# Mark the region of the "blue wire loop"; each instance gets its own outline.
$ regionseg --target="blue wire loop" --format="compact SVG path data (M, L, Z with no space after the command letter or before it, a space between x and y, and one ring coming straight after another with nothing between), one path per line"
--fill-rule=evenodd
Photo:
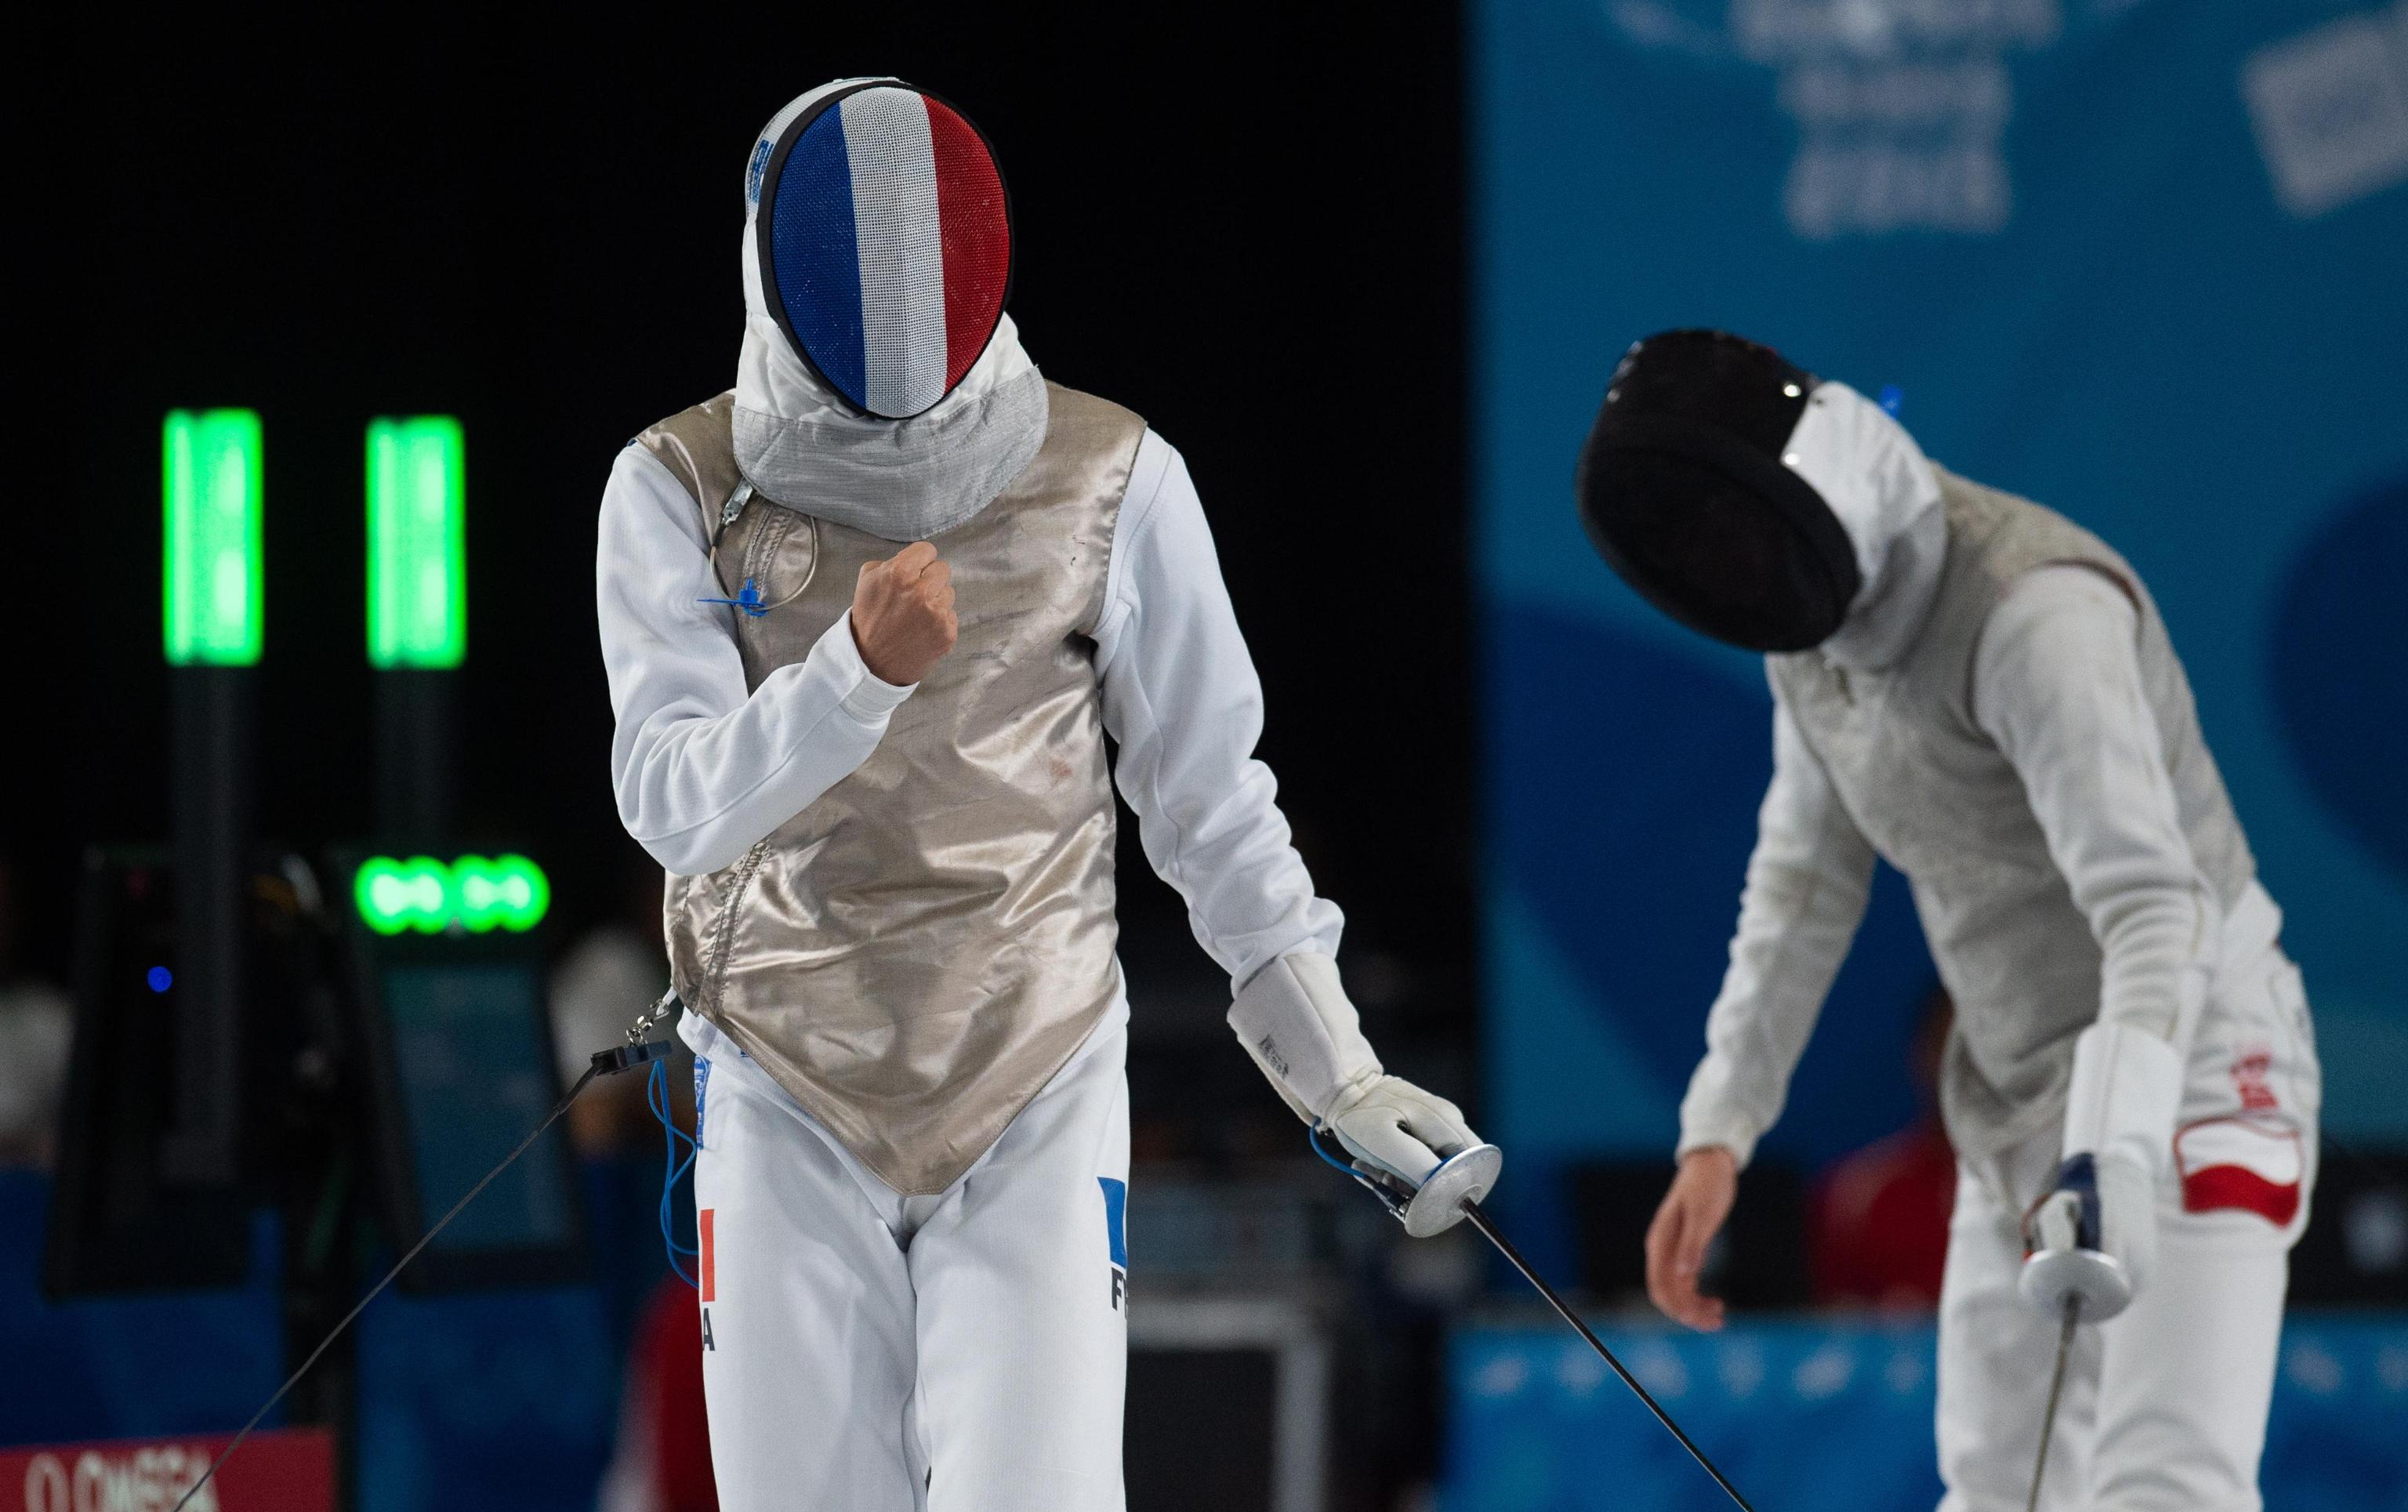
M1363 1174L1350 1163L1342 1163L1329 1154L1319 1137L1326 1127L1326 1123L1317 1121L1308 1127L1308 1144L1317 1157L1331 1167L1352 1177L1360 1179Z
M675 1188L695 1164L699 1147L694 1137L676 1127L669 1104L666 1060L654 1060L648 1074L647 1103L666 1133L665 1179L658 1209L659 1222L671 1270L689 1286L699 1290L697 1279L680 1262L680 1256L699 1257L699 1248L681 1244L675 1236L672 1217ZM681 1163L679 1158L680 1140L689 1148Z

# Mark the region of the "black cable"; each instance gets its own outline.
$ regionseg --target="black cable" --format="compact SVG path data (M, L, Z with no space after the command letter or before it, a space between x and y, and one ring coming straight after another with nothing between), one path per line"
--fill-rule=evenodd
M349 1326L471 1202L522 1155L566 1112L580 1093L599 1073L625 1068L624 1064L605 1065L606 1062L624 1053L616 1050L600 1053L538 1125L522 1142L450 1208L353 1306L251 1419L170 1511L181 1512L202 1488L208 1483L263 1419L290 1392Z
M1465 1217L1569 1324L1582 1336L1743 1512L1755 1512L1749 1503L1596 1334L1534 1270L1475 1200L1467 1198L1459 1204ZM1404 1220L1414 1191L1398 1178L1365 1163L1345 1163L1331 1155L1321 1138L1322 1126L1317 1122L1308 1128L1308 1143L1317 1156L1367 1189L1400 1221Z
M1750 1504L1592 1330L1529 1265L1477 1204L1467 1200L1460 1205L1467 1219L1514 1267L1554 1308L1586 1341L1743 1512L1754 1512Z

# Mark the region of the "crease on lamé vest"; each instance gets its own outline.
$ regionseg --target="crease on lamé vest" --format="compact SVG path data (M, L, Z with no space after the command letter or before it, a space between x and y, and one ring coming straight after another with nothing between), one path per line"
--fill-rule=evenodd
M881 1179L905 1195L943 1191L977 1161L1105 1017L1119 992L1113 871L1115 820L1091 638L1101 624L1112 534L1145 425L1136 414L1089 395L1050 384L1051 421L1039 453L984 510L932 538L954 576L959 640L894 714L882 743L863 765L718 874L668 879L665 912L673 980L683 1002L721 1029ZM900 547L807 512L810 501L751 496L721 533L722 509L742 481L731 440L732 395L724 394L661 422L637 438L687 487L717 541L714 570L730 598L752 578L772 609L734 622L749 689L804 657L848 610L859 567Z
M2198 721L2192 692L2153 599L2132 566L2097 536L2046 507L1938 470L1949 533L1941 585L1928 619L1906 657L1884 672L1842 674L1816 651L1768 657L1771 680L1853 820L1879 854L1907 876L1933 959L1958 1009L1942 1063L1940 1100L1952 1144L1968 1158L1994 1152L2057 1121L2064 1105L2075 1038L2099 1014L2104 956L2053 860L2020 778L1973 717L1972 677L1982 632L1992 611L2021 576L2044 565L2078 563L2106 575L2132 599L2139 616L2136 653L2186 836L2208 885L2228 913L2256 880L2254 861Z

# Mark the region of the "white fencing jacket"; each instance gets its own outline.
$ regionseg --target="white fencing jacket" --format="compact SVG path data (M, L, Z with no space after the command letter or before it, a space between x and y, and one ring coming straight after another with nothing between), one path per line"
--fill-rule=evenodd
M1137 815L1148 861L1185 899L1197 940L1240 987L1280 955L1301 950L1335 955L1344 920L1337 906L1317 895L1279 807L1273 774L1252 755L1264 721L1261 687L1227 594L1200 501L1180 453L1151 430L1143 436L1115 526L1104 618L1095 649L1106 729L1120 745L1115 782ZM709 545L694 501L666 467L640 448L622 451L604 492L599 523L597 597L602 647L617 723L610 759L619 811L629 833L671 873L698 876L724 867L861 764L878 745L893 710L912 693L871 676L841 618L801 663L773 671L749 697L736 643L718 618L664 611L663 606L724 596L709 565Z
M2085 565L2046 565L2023 577L1989 618L1975 658L1973 708L1978 723L2023 779L2038 824L2103 953L2100 1021L2164 1025L2191 979L2214 970L2220 943L2212 918L2202 928L2200 871L2185 836L2134 654L2136 609L2119 588ZM1792 1074L1865 909L1875 857L1785 708L1775 700L1773 765L1726 976L1708 1017L1706 1051L1682 1105L1679 1152L1720 1145L1744 1162L1779 1115ZM1786 460L1832 504L1856 548L1865 583L1847 620L1821 652L1842 670L1879 671L1912 646L1936 595L1947 539L1936 476L1911 436L1885 413L1840 384L1816 390L1833 401L1802 421Z

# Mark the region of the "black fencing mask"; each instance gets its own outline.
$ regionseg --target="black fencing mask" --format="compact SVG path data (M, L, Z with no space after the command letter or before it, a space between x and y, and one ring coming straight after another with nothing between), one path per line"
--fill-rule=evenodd
M1616 574L1657 608L1695 631L1750 650L1784 653L1817 646L1841 628L1862 582L1849 535L1817 490L1783 463L1783 456L1818 380L1770 349L1718 331L1678 330L1646 337L1630 348L1612 375L1608 394L1582 453L1576 476L1577 506L1592 541Z

